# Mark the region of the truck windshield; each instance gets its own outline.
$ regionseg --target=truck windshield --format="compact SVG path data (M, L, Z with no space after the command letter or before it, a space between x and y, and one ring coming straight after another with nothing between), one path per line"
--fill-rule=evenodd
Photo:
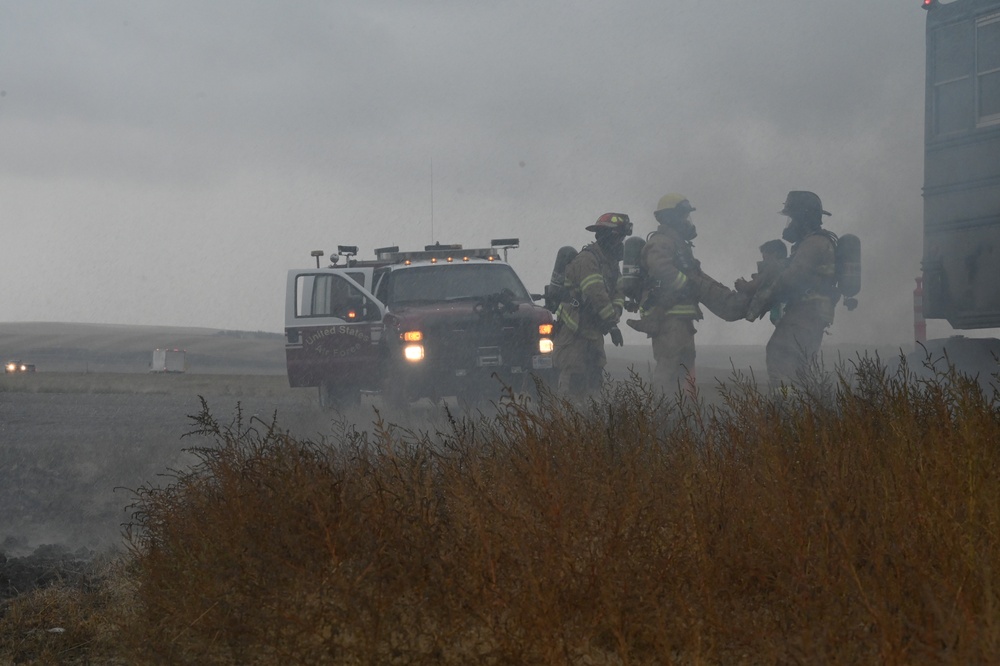
M409 303L442 301L477 298L497 294L506 289L511 293L515 302L530 302L530 297L521 281L509 265L493 263L489 264L441 264L430 266L409 267L393 271L389 276L387 305L391 307Z

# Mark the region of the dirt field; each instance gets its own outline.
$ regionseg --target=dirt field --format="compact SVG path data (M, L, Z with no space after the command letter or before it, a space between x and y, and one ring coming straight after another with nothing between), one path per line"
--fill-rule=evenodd
M274 387L276 378L245 376L228 389L221 380L215 390L208 390L205 382L184 382L189 378L165 376L155 378L171 384L165 392L136 391L120 376L102 375L104 388L91 392L79 389L83 378L71 375L37 377L47 383L62 381L76 390L36 392L2 391L0 399L0 551L15 555L41 544L55 544L99 550L119 543L121 524L128 521L129 490L142 484L166 482L163 474L189 461L183 449L208 443L197 438L181 437L193 428L188 416L200 412L202 394L219 421L231 421L239 404L245 416L257 416L268 422L276 410L281 423L301 434L310 436L328 426L331 417L315 408L312 394Z
M71 324L0 324L0 356L35 363L39 371L24 375L0 375L0 552L19 555L45 543L98 550L119 545L122 526L129 519L130 490L142 484L170 482L164 474L191 461L183 449L211 442L183 436L194 428L189 416L200 412L199 396L204 396L218 421L229 422L240 405L245 417L254 416L269 422L276 411L280 428L301 437L317 438L330 433L334 415L319 410L314 389L289 389L283 369L283 338L278 334L189 329ZM761 379L763 348L699 349L699 384L709 391L731 374L731 363L742 369L753 367ZM649 347L609 348L609 373L616 378L627 378L629 365L645 376L652 364ZM151 350L160 346L188 350L189 373L175 374L148 373ZM444 422L442 407L427 404L402 415L382 412L393 422L417 429L431 429ZM346 417L361 427L369 427L381 403L374 397Z

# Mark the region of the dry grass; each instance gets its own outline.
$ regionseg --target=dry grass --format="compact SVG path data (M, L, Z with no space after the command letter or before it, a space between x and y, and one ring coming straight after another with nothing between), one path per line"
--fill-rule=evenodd
M603 399L578 409L543 393L537 405L509 399L495 418L455 419L440 433L405 431L381 421L368 433L344 425L327 441L296 440L271 423L236 416L221 424L205 408L195 425L213 444L196 451L201 464L180 472L169 487L138 489L129 570L80 595L50 589L12 602L0 622L0 640L19 639L21 652L0 652L0 658L44 661L58 653L92 663L114 656L128 663L564 664L993 663L1000 661L1000 400L955 373L920 379L903 366L891 374L876 360L861 359L838 379L772 399L738 376L711 403L658 397L637 380L611 385ZM77 605L78 647L35 631L50 621L33 620L50 599ZM127 614L101 602L123 588ZM118 654L103 647L117 632Z
M122 560L93 562L91 571L75 585L53 585L5 602L0 613L0 664L99 664L132 663L126 643L129 629L136 624L136 589L132 573L126 571L127 563Z

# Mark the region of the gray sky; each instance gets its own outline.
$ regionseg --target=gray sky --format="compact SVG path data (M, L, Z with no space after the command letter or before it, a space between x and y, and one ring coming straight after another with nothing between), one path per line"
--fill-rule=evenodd
M356 243L367 258L375 246L460 242L471 248L508 235L522 239L509 258L533 292L542 290L559 246L584 244L593 237L582 229L606 211L629 213L642 235L653 229L652 209L665 192L682 192L697 206L695 252L707 272L726 284L753 271L761 242L779 236L786 219L777 214L788 189L816 190L828 211L827 228L863 238L863 286L857 311L839 309L829 342L904 343L912 339L912 293L921 258L924 19L919 0L589 1L370 0L278 1L0 1L0 244L1 320L90 322L281 331L286 270L313 264L309 251ZM763 343L771 331L768 322L726 324L708 313L699 327L698 343ZM930 336L948 334L947 324L931 321Z

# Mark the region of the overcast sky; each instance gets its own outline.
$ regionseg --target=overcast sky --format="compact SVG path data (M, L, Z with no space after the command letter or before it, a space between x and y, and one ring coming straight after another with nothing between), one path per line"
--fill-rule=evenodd
M547 0L153 1L0 1L0 308L0 321L62 321L282 331L285 271L314 264L309 251L356 243L366 257L379 245L415 247L434 241L479 246L496 237L520 237L509 259L532 291L542 291L558 247L592 240L584 228L604 212L627 212L642 235L654 228L652 212L663 193L682 192L697 207L695 253L708 273L726 284L753 271L761 242L779 236L786 219L777 214L788 190L807 189L820 194L833 232L858 234L863 241L863 286L857 311L839 309L828 341L897 344L912 340L912 292L921 266L924 14L919 0L758 1L706 0ZM706 313L698 343L764 343L772 326L767 322L727 324ZM947 324L931 322L930 335L948 334Z

